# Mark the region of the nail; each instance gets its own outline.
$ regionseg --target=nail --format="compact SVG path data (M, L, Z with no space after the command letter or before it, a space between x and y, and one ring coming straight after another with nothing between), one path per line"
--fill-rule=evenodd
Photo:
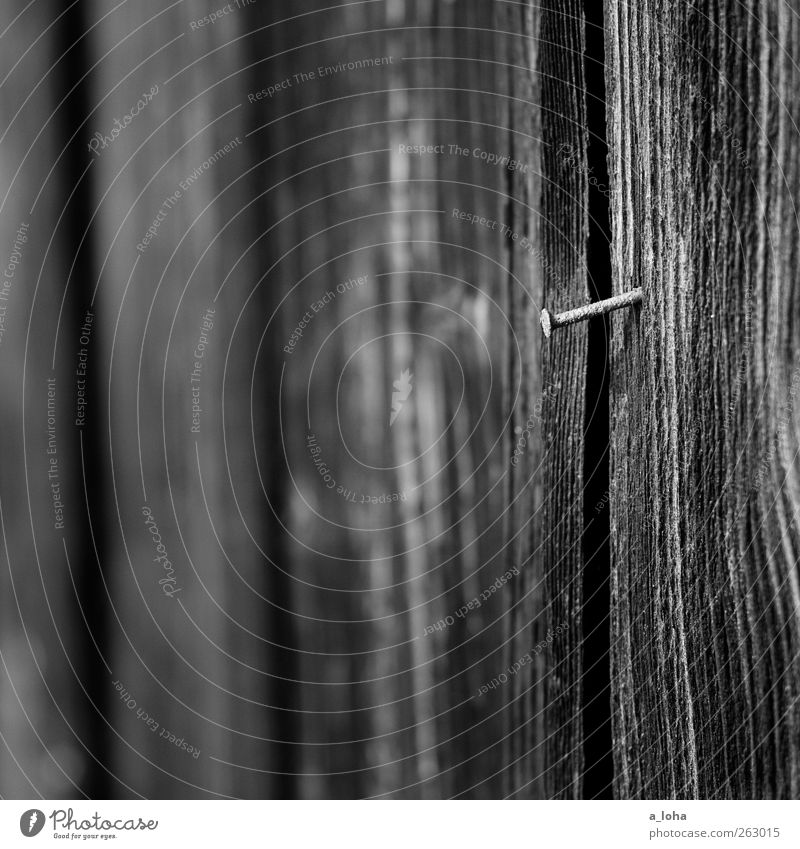
M637 288L628 292L561 313L553 315L545 309L541 310L540 320L545 336L549 338L554 328L572 324L625 307L641 303L642 299L642 288Z

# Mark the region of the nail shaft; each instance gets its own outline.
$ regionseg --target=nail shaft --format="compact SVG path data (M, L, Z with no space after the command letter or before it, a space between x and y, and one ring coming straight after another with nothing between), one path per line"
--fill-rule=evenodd
M638 304L642 301L642 288L637 288L628 292L561 313L553 315L544 308L541 313L540 320L545 336L549 338L553 330L558 327L569 325L600 315L606 314L618 309Z

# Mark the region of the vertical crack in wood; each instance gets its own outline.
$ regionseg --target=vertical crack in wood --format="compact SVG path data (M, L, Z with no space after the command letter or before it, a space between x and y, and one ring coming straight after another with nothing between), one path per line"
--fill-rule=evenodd
M608 491L609 487L608 445L609 435L609 316L599 316L590 320L588 332L584 449L584 476L583 505L584 509L581 637L582 647L581 711L583 727L583 798L609 798L614 775L611 748L610 668L609 664L610 568ZM588 212L587 276L592 301L604 300L611 296L610 225L606 131L604 26L602 5L592 0L584 0L585 28L584 73L586 89L587 169L589 181Z

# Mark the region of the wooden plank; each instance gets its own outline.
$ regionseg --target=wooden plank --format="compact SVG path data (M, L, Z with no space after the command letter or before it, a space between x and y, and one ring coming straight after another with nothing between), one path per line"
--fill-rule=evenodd
M4 751L0 763L0 794L3 798L78 797L95 791L96 758L103 758L102 742L91 735L97 719L92 680L97 654L85 623L92 616L88 580L97 585L87 549L78 437L72 423L76 414L75 378L81 326L71 298L79 287L83 260L76 253L85 160L78 169L66 140L72 131L69 63L73 61L70 15L27 10L25 2L4 3L0 18L3 46L0 52L0 110L3 116L0 161L2 168L0 231L2 333L0 337L0 385L2 389L3 474L0 485L2 515L0 649L0 732Z
M583 764L581 714L581 642L583 498L585 372L587 351L586 327L554 336L543 349L543 384L549 391L542 427L545 453L543 475L543 540L547 631L562 631L548 646L546 698L548 754L547 797L580 798ZM542 237L544 250L555 273L544 277L544 300L551 311L588 301L586 243L588 236L588 212L587 136L583 70L583 14L579 3L548 7L541 31L542 103L545 181L542 203Z
M517 101L510 114L515 159L533 163L533 179L518 170L509 182L509 226L520 238L509 247L510 313L520 356L513 347L509 354L513 367L510 385L521 390L516 402L510 443L514 468L509 534L516 534L513 560L523 566L525 579L516 589L509 629L513 638L510 664L529 654L534 659L513 676L514 700L511 707L509 792L521 796L580 798L583 762L581 712L581 637L583 498L583 440L587 338L584 326L553 337L543 348L538 319L542 306L556 311L588 300L586 247L588 174L583 72L583 19L580 3L545 5L536 12L508 11L508 29L524 34L507 60L513 68L531 68L527 75L512 70Z
M98 260L96 366L101 389L91 413L105 424L107 436L92 447L102 458L107 507L92 519L104 538L102 555L110 593L111 652L107 702L112 727L110 765L128 792L164 797L281 795L278 719L271 707L280 684L278 656L266 648L275 638L263 597L275 603L263 493L259 489L255 445L261 439L274 439L251 414L251 381L264 380L257 356L264 300L257 289L261 263L250 247L260 232L253 208L258 185L245 177L260 155L247 143L246 92L258 87L242 61L244 35L254 23L245 9L203 28L192 27L193 16L188 8L148 2L122 5L109 13L102 3L90 3L92 111L84 132L87 142L95 131L107 137L93 154L96 200L92 235ZM137 112L114 136L115 119Z
M612 408L613 671L616 792L619 797L670 798L797 798L798 786L798 444L796 398L798 382L797 227L794 209L799 187L798 91L798 18L785 3L627 4L612 0L607 5L609 117L614 188L615 292L644 287L643 309L614 317Z
M486 656L501 643L501 595L466 618L453 615L506 570L500 524L505 495L496 482L507 470L497 439L502 430L501 380L489 381L490 367L501 363L506 327L488 319L502 286L497 280L504 243L498 231L471 225L451 215L455 207L496 221L504 201L502 170L449 149L504 151L496 140L495 95L481 59L492 43L491 8L476 2L455 9L431 3L372 5L357 15L331 10L315 24L324 33L362 33L276 59L272 76L279 80L307 67L388 54L394 62L369 74L349 73L336 85L310 85L297 94L308 113L290 114L287 103L276 106L276 132L295 141L323 137L298 146L293 159L276 163L281 176L324 164L292 181L293 193L280 197L279 219L297 206L297 197L316 199L313 207L286 218L279 237L291 251L284 264L292 281L307 278L288 303L287 315L301 316L321 286L353 276L366 276L369 282L321 311L291 357L291 397L285 405L290 463L299 491L292 496L291 527L309 548L292 566L315 590L299 587L295 604L309 620L299 623L300 677L317 685L304 687L301 762L304 794L421 797L496 795L503 769L498 745L504 729L498 707L475 697L503 660ZM352 503L324 491L306 445L305 396L308 370L324 339L341 324L314 375L314 436L337 482L358 493L402 492L407 497L389 509ZM388 418L394 384L405 369L414 375L414 394L392 427ZM341 443L344 437L370 459L373 470L353 463ZM413 144L440 148L420 155L406 149ZM321 515L314 517L300 498L301 491ZM318 106L335 94L348 99ZM368 343L369 356L352 356ZM338 409L335 388L342 377Z

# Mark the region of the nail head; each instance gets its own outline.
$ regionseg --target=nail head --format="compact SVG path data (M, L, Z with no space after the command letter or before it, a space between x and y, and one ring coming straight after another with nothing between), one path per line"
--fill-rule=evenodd
M552 332L551 317L549 312L546 308L541 310L540 320L541 326L544 333L545 337L549 338Z

